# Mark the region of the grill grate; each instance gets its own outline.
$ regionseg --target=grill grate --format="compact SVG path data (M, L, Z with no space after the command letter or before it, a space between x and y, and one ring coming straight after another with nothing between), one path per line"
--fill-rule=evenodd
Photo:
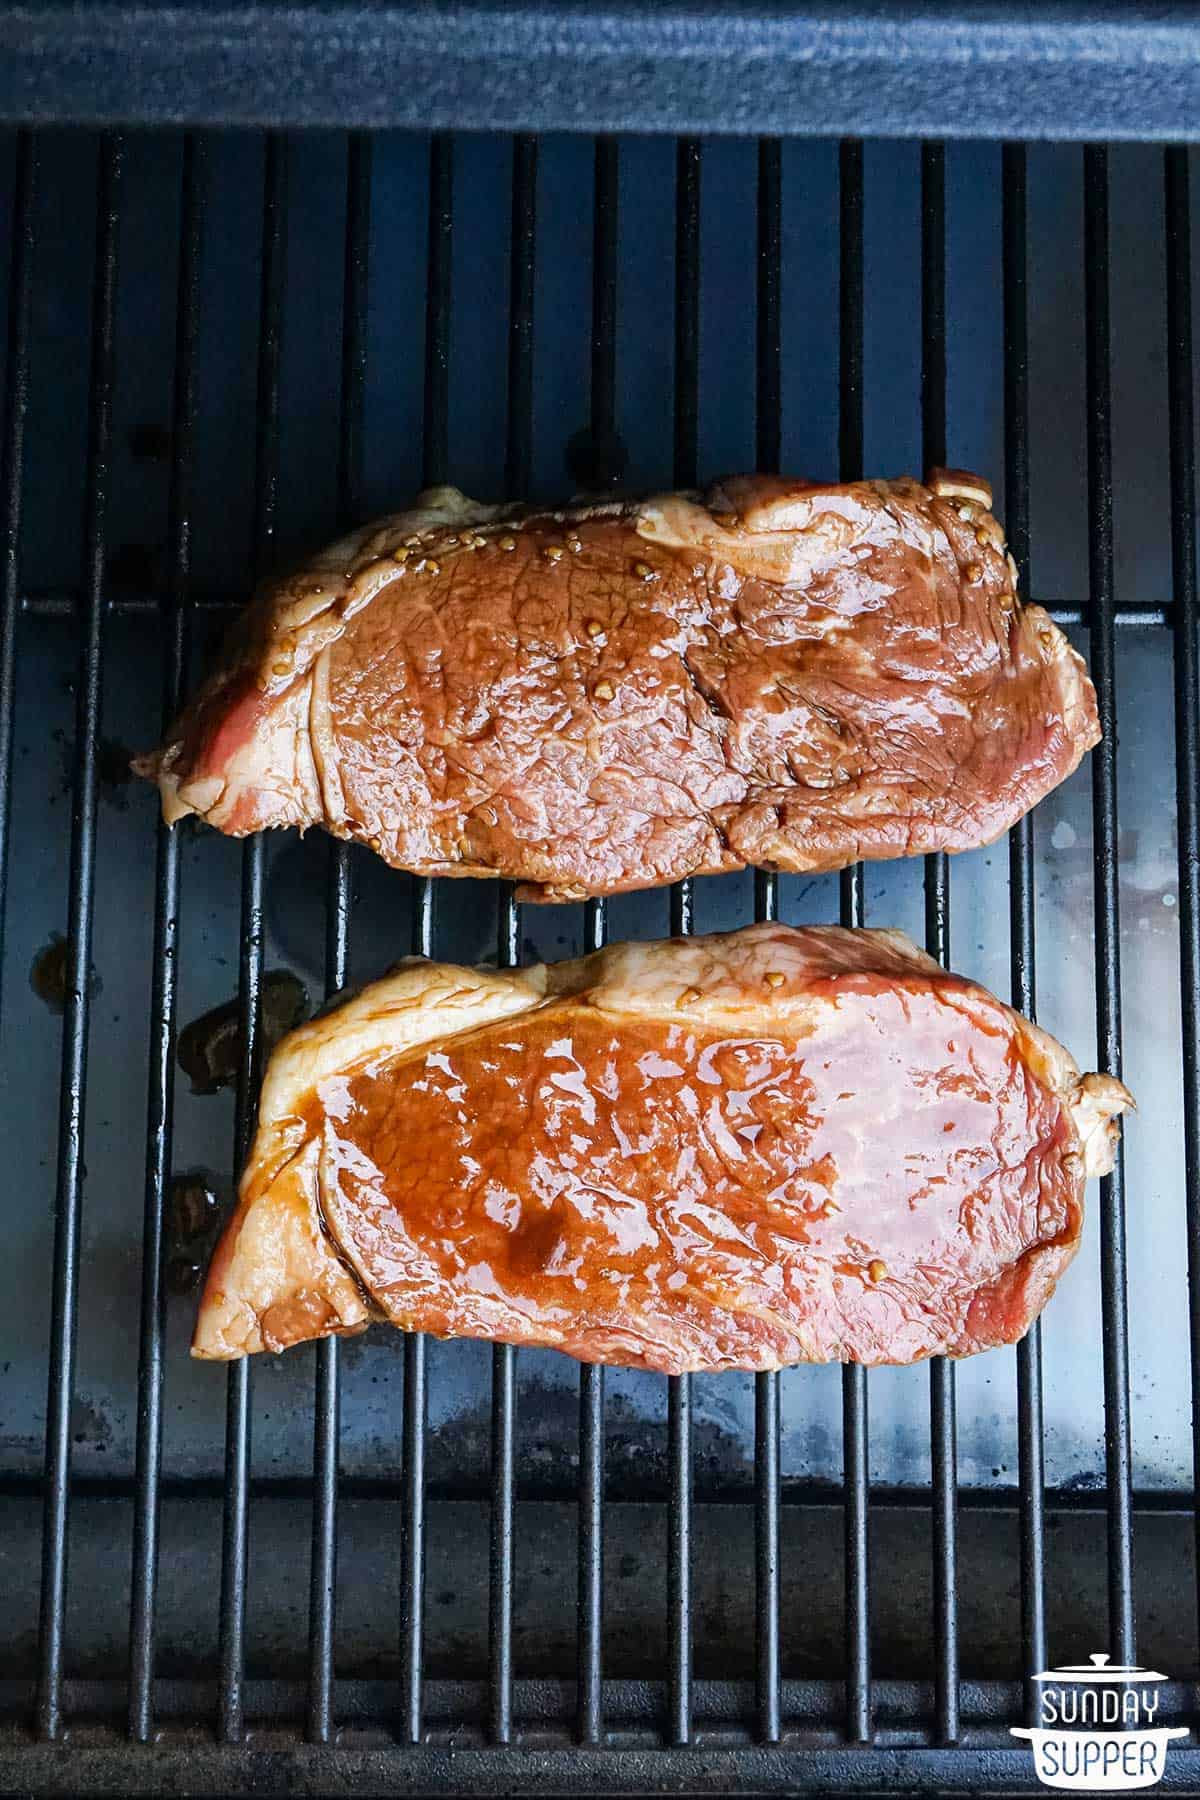
M84 548L84 582L76 708L76 735L68 910L68 974L64 1014L46 1436L37 1719L41 1735L53 1739L61 1729L70 1447L70 1407L73 1388L79 1271L83 1142L90 997L86 973L91 963L96 834L97 762L101 692L105 523L108 498L118 226L123 160L121 140L109 137L101 151L97 200L98 225L94 284Z
M518 1670L517 1355L498 1345L491 1356L487 1658L483 1682L452 1681L426 1674L429 1359L424 1338L403 1342L402 1472L393 1527L399 1548L399 1682L338 1679L339 1502L359 1491L339 1476L342 1355L335 1340L315 1351L312 1393L311 1565L307 1600L307 1698L298 1705L286 1679L247 1675L253 1364L228 1370L215 1688L155 1672L163 1481L165 1339L164 1224L174 1154L174 1047L179 1013L182 840L159 826L157 836L127 1685L71 1678L67 1582L106 619L161 609L163 717L171 717L184 687L195 616L226 608L225 596L192 592L201 275L210 178L207 141L190 135L182 149L166 569L162 600L107 590L116 314L126 144L110 135L100 144L97 179L82 583L79 597L20 586L39 139L22 132L15 145L6 397L0 471L5 555L0 569L0 934L12 852L11 811L18 636L23 618L78 617L78 675L36 1671L0 1681L10 1721L0 1733L0 1786L139 1792L187 1778L198 1792L285 1779L296 1791L653 1789L704 1781L771 1790L806 1785L1029 1787L1025 1752L1007 1749L1005 1725L1035 1715L1034 1671L1046 1664L1048 1641L1042 1331L1037 1325L1016 1352L1022 1690L963 1678L960 1609L960 1490L954 1365L929 1368L932 1685L879 1679L872 1666L873 1611L888 1574L871 1577L869 1529L886 1496L871 1497L868 1396L874 1382L859 1367L841 1371L845 1687L788 1673L781 1582L784 1570L782 1382L756 1377L753 1415L753 1694L729 1680L696 1679L696 1386L688 1376L666 1383L665 1665L657 1685L614 1679L606 1671L606 1383L603 1369L583 1368L578 1389L577 1670L573 1681L524 1680ZM1117 628L1171 627L1178 828L1191 1391L1197 1486L1200 1486L1200 665L1197 649L1191 249L1188 153L1163 153L1173 599L1117 606L1113 542L1109 159L1103 147L1083 153L1089 598L1051 607L1062 623L1085 623L1105 734L1093 761L1096 994L1099 1067L1121 1074ZM1124 1162L1100 1186L1109 1649L1133 1662L1135 1534ZM1030 485L1027 151L1006 144L1000 158L1005 518L1023 592L1030 590ZM262 195L253 550L256 569L271 563L279 517L289 140L265 140ZM363 513L374 139L349 137L343 255L342 370L335 502L342 526ZM539 139L513 139L508 293L506 491L527 493L534 465ZM674 159L673 478L693 485L699 471L704 149L679 140ZM441 134L430 143L425 312L423 477L429 485L452 476L450 406L457 141ZM758 466L778 468L784 425L784 155L778 140L756 146L754 421ZM617 358L622 147L598 138L592 168L589 434L585 452L594 465L619 457ZM858 140L839 145L839 460L844 477L862 473L864 459L865 150ZM946 149L923 145L920 164L920 415L925 466L947 455ZM241 853L238 1065L233 1161L241 1162L262 1072L259 1016L267 932L265 843L251 838ZM1022 822L1008 837L1010 960L1013 1004L1036 1013L1034 828ZM323 952L327 996L347 985L354 920L346 846L330 845ZM943 855L924 869L927 948L945 964L950 958L950 868ZM413 882L412 949L439 952L438 890ZM524 952L524 923L510 888L497 897L501 964L516 966ZM862 866L840 877L840 916L847 925L866 921ZM697 892L685 881L663 903L672 931L697 926ZM780 881L761 871L754 879L754 917L780 916ZM587 948L602 945L613 922L603 901L588 902L582 927ZM1200 1750L1172 1750L1180 1779L1200 1771ZM1171 1685L1171 1716L1190 1720L1194 1695ZM129 1710L123 1743L111 1717L111 1686Z

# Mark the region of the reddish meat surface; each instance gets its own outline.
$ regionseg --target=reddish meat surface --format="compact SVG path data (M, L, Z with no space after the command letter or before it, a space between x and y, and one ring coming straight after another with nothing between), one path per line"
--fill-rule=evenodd
M1079 1245L1085 1176L1110 1167L1117 1116L1130 1098L1112 1078L1081 1075L1062 1047L980 988L943 971L898 934L766 925L724 937L616 947L575 963L509 974L411 963L339 1011L300 1029L275 1053L239 1209L213 1262L196 1332L196 1354L223 1358L385 1320L409 1329L556 1347L582 1359L664 1370L767 1369L801 1361L911 1362L938 1353L962 1356L1022 1336Z
M233 835L274 825L316 825L370 845L395 866L436 875L499 875L523 883L522 899L570 899L754 865L800 871L990 842L1068 774L1099 735L1094 694L1082 662L1041 608L1020 603L986 482L937 470L926 487L910 480L826 486L763 476L730 478L707 493L546 511L477 506L452 489L434 490L411 511L358 534L259 595L228 644L223 667L188 709L163 748L136 765L159 784L169 820L193 811Z

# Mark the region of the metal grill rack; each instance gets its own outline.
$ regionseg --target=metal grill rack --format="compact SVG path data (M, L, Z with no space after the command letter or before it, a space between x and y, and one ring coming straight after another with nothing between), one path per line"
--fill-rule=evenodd
M140 693L148 738L187 688L201 630L237 598L196 590L199 377L205 261L213 256L214 140L195 132L173 147L177 215L161 232L177 242L164 565L156 592L112 580L116 332L132 156L144 177L157 145L108 134L97 148L81 577L73 592L47 585L24 547L37 408L30 367L36 303L46 304L38 178L46 140L28 129L13 139L0 592L0 921L36 821L18 814L19 674L41 623L75 656L61 1071L46 1345L11 1347L45 1379L44 1470L4 1469L4 1505L40 1505L40 1593L11 1633L0 1675L0 1789L75 1792L425 1792L1032 1788L1032 1762L1006 1731L1033 1709L1030 1676L1050 1659L1047 1591L1072 1579L1049 1539L1074 1502L1061 1482L1048 1493L1042 1411L1052 1380L1039 1325L993 1378L1015 1385L1016 1487L960 1482L955 1367L936 1361L927 1374L928 1484L872 1492L872 1428L888 1418L873 1374L842 1371L836 1489L789 1482L780 1396L810 1379L807 1370L755 1378L745 1482L724 1503L752 1516L752 1646L725 1645L738 1674L697 1670L698 1559L697 1382L671 1380L656 1424L662 1459L648 1491L662 1518L662 1663L610 1673L613 1384L599 1368L579 1370L574 1461L572 1584L559 1593L575 1634L575 1670L524 1675L520 1631L523 1400L515 1351L496 1346L480 1403L487 1430L484 1642L468 1675L429 1661L433 1355L419 1336L399 1346L401 1401L386 1414L388 1478L342 1474L341 1417L349 1350L329 1341L304 1354L310 1473L262 1476L250 1437L271 1378L245 1362L228 1370L222 1475L174 1471L164 1447L175 1374L164 1274L176 1112L175 1071L190 876L198 858L232 853L157 827L151 880L144 1181L132 1467L110 1478L76 1468L84 1313L105 1303L85 1248L90 1096L105 1038L90 969L107 895L97 870L103 806L106 656L121 622L152 628L160 686ZM1138 634L1171 634L1181 1017L1182 1125L1187 1240L1161 1243L1162 1258L1189 1264L1191 1414L1200 1378L1200 679L1197 665L1191 243L1188 152L1162 150L1146 205L1163 211L1171 594L1117 601L1115 573L1109 153L1094 146L1081 153L1087 488L1087 598L1048 598L1057 621L1084 630L1106 737L1090 761L1095 951L1073 979L1094 985L1098 1067L1122 1072L1118 723L1139 701L1122 687L1122 646ZM1105 1515L1106 1645L1121 1662L1135 1658L1134 1516L1194 1518L1191 1484L1135 1494L1125 1180L1122 1160L1090 1203L1099 1217L1104 1484L1082 1498ZM336 245L341 287L335 514L343 525L365 514L364 415L372 380L381 221L372 193L380 139L358 132L333 149L346 173ZM289 203L297 141L275 131L262 145L252 571L292 549L280 529ZM1010 143L999 154L1004 514L1024 593L1031 587L1028 151ZM496 149L511 168L506 307L505 441L495 449L507 493L534 485L542 140L525 134ZM427 484L455 477L450 413L461 140L443 133L427 140L423 280L422 474ZM705 233L709 145L688 137L673 146L673 225L671 479L686 486L700 476ZM785 147L768 137L754 147L753 454L760 469L779 467L785 436L784 363L804 329L785 301ZM836 184L837 460L845 478L865 469L867 189L863 143L847 139L829 153ZM590 365L585 454L603 458L617 442L623 140L600 136L590 150ZM925 143L919 163L919 443L927 465L953 457L947 405L947 150ZM221 1506L215 1636L185 1673L163 1671L159 1615L179 1565L163 1551L163 1505L191 1492ZM1013 1514L1020 1588L1011 1676L977 1676L963 1648L964 1524L992 1504ZM268 949L269 846L255 838L240 849L240 1060L228 1161L236 1172L248 1141L262 1059L259 1006ZM278 1673L252 1644L259 1509L279 1499L311 1522L308 1566L289 1569L305 1674ZM396 1566L395 1668L343 1672L338 1599L376 1576L361 1547L340 1547L347 1506L383 1499L392 1525L376 1561ZM77 1673L74 1633L87 1634L68 1561L77 1507L116 1508L109 1569L128 1623L127 1653ZM928 1563L930 1608L914 1668L877 1665L877 1615L894 1573L869 1547L881 1517L906 1508ZM1007 948L1013 1004L1033 1015L1039 822L1023 821L1007 840ZM835 1511L824 1539L842 1558L836 1608L820 1625L784 1597L792 1513ZM359 860L343 846L326 849L322 979L330 995L352 975ZM439 885L392 875L388 889L416 952L448 954ZM1170 1539L1164 1604L1189 1656L1166 1691L1172 1720L1194 1723L1195 1601L1184 1594ZM925 943L949 963L956 871L936 856L924 868ZM531 928L509 893L483 889L470 904L495 911L494 954L519 962ZM868 885L859 866L811 900L847 924L868 922ZM699 895L687 882L656 903L675 934L700 928ZM794 890L759 873L747 917L790 917ZM593 900L569 928L589 948L615 930L614 907ZM804 1645L809 1627L842 1650L833 1674L813 1674ZM1170 1751L1169 1780L1200 1782L1200 1751L1191 1742ZM142 1069L129 1074L125 1127L140 1119ZM21 972L10 955L0 1005L9 1013ZM638 1499L625 1472L619 1504Z

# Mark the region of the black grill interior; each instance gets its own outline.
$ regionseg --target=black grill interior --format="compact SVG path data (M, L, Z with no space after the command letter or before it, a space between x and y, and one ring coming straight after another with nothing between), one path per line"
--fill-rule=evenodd
M1032 1786L1032 1762L1006 1728L1034 1714L1036 1670L1098 1650L1165 1671L1168 1723L1192 1723L1197 1668L1192 1429L1200 1329L1197 1011L1200 994L1200 729L1196 613L1190 158L1185 149L396 134L23 133L2 144L8 259L0 588L0 1118L15 1239L3 1281L0 1791L392 1792ZM459 960L557 958L613 938L716 929L766 917L896 924L1042 1021L1088 1064L1125 1075L1143 1104L1115 1173L1091 1194L1087 1244L1048 1315L1016 1352L908 1371L817 1370L666 1382L531 1353L384 1334L223 1371L186 1362L196 1274L213 1234L200 1190L227 1204L254 1112L266 978L287 970L314 1004L412 950ZM576 908L525 909L486 885L411 880L342 845L165 831L127 764L187 692L253 577L415 490L448 479L483 497L690 484L734 468L886 474L947 461L989 473L1022 580L1089 655L1106 739L1072 781L991 851L815 878L733 876ZM240 1052L221 1093L193 1093L175 1054L187 1026L236 999ZM1191 1742L1170 1752L1176 1780L1200 1770Z

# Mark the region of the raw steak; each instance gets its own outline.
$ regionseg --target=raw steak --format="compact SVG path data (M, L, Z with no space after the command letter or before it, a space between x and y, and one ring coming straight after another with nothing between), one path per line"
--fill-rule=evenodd
M230 639L222 668L188 709L162 749L135 765L159 784L168 821L193 812L233 836L270 826L315 824L372 847L394 866L434 875L501 876L523 883L521 899L565 900L755 865L794 872L833 869L860 859L972 848L993 840L1070 773L1099 735L1094 693L1081 660L1041 608L1021 604L986 482L951 471L934 471L927 487L910 480L828 485L761 476L731 478L707 492L547 511L481 506L446 488L422 496L415 509L357 534L259 595Z
M943 971L899 933L763 925L724 936L612 947L575 962L499 973L414 961L286 1039L272 1057L240 1201L211 1265L193 1345L196 1356L225 1359L387 1321L407 1329L556 1347L582 1359L663 1370L769 1369L801 1361L909 1362L940 1353L961 1356L1018 1339L1041 1310L1080 1242L1085 1177L1109 1170L1127 1091L1112 1077L1081 1073L1062 1046L976 985Z

